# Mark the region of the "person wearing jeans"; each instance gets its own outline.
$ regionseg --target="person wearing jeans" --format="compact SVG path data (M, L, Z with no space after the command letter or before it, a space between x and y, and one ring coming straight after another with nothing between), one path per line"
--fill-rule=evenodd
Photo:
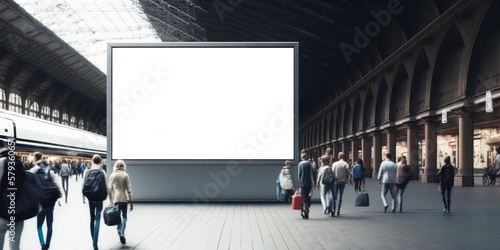
M378 183L381 184L382 182L381 197L383 202L384 208L384 214L388 208L388 204L386 199L386 195L389 190L391 192L392 202L392 212L395 212L395 207L396 191L395 186L396 188L396 179L397 167L395 163L391 160L392 154L387 152L386 156L386 160L381 163L380 169L378 175Z
M100 224L101 214L103 207L103 200L89 200L90 222L90 227L94 250L98 250L98 240ZM83 183L82 184L82 195L83 193L84 185L86 181L87 175L93 170L100 170L104 178L106 187L108 186L106 173L102 170L100 165L103 159L98 155L94 155L92 161L91 168L85 170ZM83 196L83 203L85 203L85 196Z
M276 190L277 200L279 203L281 194L280 177L282 175L280 174L277 179L276 182Z
M334 217L336 211L338 216L340 214L340 210L342 202L342 198L345 187L345 185L348 181L350 176L350 169L348 163L344 159L345 156L343 152L338 153L338 161L333 164L332 168L335 178L335 182L333 190L333 208L331 212L331 216ZM338 203L338 209L336 208Z
M448 156L444 159L445 165L441 167L440 171L437 176L438 178L439 189L442 195L442 199L444 204L444 208L443 212L450 212L451 206L450 201L451 203L451 190L454 185L455 172L455 168L451 165L449 156Z
M113 167L113 172L110 177L109 184L109 194L111 205L117 204L122 216L122 222L117 225L117 230L121 243L124 244L126 243L125 233L127 218L127 203L130 202L130 213L133 209L132 194L132 190L129 176L126 172L126 165L123 160L118 160Z
M37 228L39 240L41 246L43 250L49 249L51 241L53 230L52 226L53 222L53 216L54 206L57 198L51 196L50 199L45 200L41 202L42 210L38 213L37 218ZM61 195L60 191L61 189L56 177L56 174L51 170L49 165L42 161L42 153L36 151L34 154L36 165L29 171L35 174L40 178L40 173L36 173L40 171L45 171L44 177L59 191L59 199ZM47 225L47 232L46 239L44 239L43 231L42 227L45 221L46 219Z
M93 241L94 249L96 249L97 248L100 225L101 214L103 207L103 202L101 201L89 201L90 219L90 228L91 234Z
M301 188L301 192L303 199L303 209L301 210L301 214L303 219L309 219L309 212L311 197L312 189L315 185L313 170L313 164L307 160L307 153L302 151L301 157L302 161L298 164L299 187Z
M406 160L406 156L401 156L399 161L397 165L396 189L397 197L397 207L399 207L399 212L402 212L403 204L403 195L406 187L410 180L412 176L412 172L411 167L407 164Z
M331 171L331 167L329 166L330 158L328 155L323 155L325 156L320 157L320 162L321 160L322 165L320 168L318 173L318 177L316 182L320 187L320 197L322 206L325 214L326 214L330 213L331 207L331 198L333 194L332 189L333 191L333 183L332 185L324 184L322 182L325 171Z
M65 195L65 201L67 204L67 199L69 186L68 183L70 172L69 167L66 161L67 160L63 160L61 166L60 174L62 182L62 187L64 191Z

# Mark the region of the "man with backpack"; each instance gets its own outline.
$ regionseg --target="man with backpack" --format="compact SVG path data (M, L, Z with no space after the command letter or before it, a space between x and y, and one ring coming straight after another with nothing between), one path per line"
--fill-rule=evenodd
M101 214L103 207L103 202L106 198L108 194L108 188L107 177L105 171L101 169L102 158L98 155L94 155L91 164L91 168L86 170L84 174L84 179L82 187L83 203L85 203L85 196L88 199L91 218L90 219L90 227L94 250L98 250L98 239L100 223Z
M38 180L41 186L44 197L41 202L42 210L38 213L37 218L37 227L40 244L43 250L49 249L52 236L52 231L53 215L54 205L58 198L62 197L61 188L55 173L42 159L42 153L36 151L34 154L35 162L35 166L29 172L36 174ZM44 241L43 232L42 227L46 218L47 222L47 234L46 241Z
M323 155L321 158L322 166L319 170L317 181L316 183L319 183L320 189L320 196L324 211L325 214L329 214L331 211L332 199L334 183L334 177L332 169L329 165L330 159L329 155Z

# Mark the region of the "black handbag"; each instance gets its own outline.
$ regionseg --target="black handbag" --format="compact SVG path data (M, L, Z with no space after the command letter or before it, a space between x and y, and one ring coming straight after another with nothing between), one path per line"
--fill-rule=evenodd
M117 225L121 223L121 219L120 212L118 205L109 205L104 209L103 218L104 216L104 221L106 225L111 226Z
M363 186L363 188L362 192L357 195L355 203L355 206L365 206L365 207L369 206L369 194L367 193L365 188Z

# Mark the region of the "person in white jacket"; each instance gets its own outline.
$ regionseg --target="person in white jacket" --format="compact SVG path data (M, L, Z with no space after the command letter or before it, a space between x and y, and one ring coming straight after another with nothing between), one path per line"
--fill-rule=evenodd
M286 161L284 166L280 174L280 185L283 190L285 195L284 199L286 204L287 203L291 203L293 194L294 186L294 185L290 170L291 163L290 161Z
M127 219L127 203L130 202L130 212L133 210L132 193L131 183L129 177L129 176L126 172L126 165L124 161L118 160L113 167L113 172L110 177L109 184L109 196L111 205L116 204L121 212L122 218L122 222L117 225L117 229L120 240L122 244L125 244L126 242L124 231L125 231Z

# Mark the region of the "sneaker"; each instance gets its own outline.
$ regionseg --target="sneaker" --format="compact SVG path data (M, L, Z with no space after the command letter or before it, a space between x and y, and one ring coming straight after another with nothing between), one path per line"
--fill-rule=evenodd
M126 238L124 237L124 233L122 232L118 235L120 235L120 242L123 244L127 243L126 242Z

